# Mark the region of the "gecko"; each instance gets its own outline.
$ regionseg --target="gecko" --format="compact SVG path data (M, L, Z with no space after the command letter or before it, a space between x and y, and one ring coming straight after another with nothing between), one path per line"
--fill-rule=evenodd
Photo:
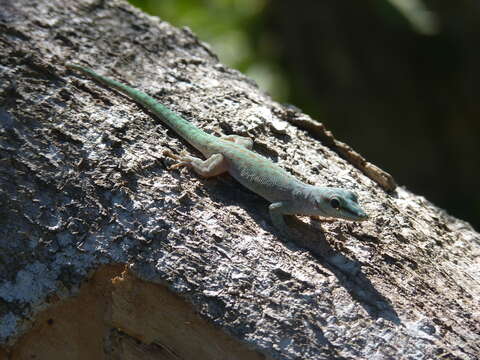
M187 154L177 155L170 152L165 154L179 161L172 168L185 166L192 168L200 177L208 178L227 172L242 185L269 201L269 212L272 223L282 234L288 236L291 232L284 219L284 215L294 215L317 216L355 221L362 221L368 218L366 212L359 206L357 194L350 190L340 188L315 186L302 182L272 161L253 151L253 139L236 135L228 135L220 137L209 134L200 129L147 94L117 81L101 75L90 69L76 64L67 64L66 67L78 71L83 74L94 79L105 86L115 89L125 95L151 112L183 139L205 156L205 160Z

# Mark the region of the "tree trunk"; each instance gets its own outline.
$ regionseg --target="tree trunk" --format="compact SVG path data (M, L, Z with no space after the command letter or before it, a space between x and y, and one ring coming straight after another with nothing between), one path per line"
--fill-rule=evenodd
M233 359L432 358L437 357L469 359L480 357L480 236L466 223L456 219L405 189L396 187L391 177L364 159L307 116L272 101L250 79L226 67L187 29L177 29L158 19L144 14L121 1L0 1L0 344L0 357L15 359L86 359ZM80 63L106 75L144 90L196 125L212 134L238 134L255 138L255 151L273 159L305 182L354 189L371 218L364 223L321 222L316 219L288 220L304 236L298 244L282 241L269 220L268 203L227 176L204 180L188 170L168 170L171 161L163 156L163 150L194 152L187 144L127 98L65 68L65 62Z

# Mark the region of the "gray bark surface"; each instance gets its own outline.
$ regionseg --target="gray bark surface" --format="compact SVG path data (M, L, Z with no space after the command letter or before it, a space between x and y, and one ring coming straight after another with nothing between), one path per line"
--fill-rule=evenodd
M6 348L14 345L53 295L66 299L74 295L102 264L125 264L142 280L165 285L188 302L204 319L271 359L387 358L444 358L474 359L480 357L480 236L468 224L450 216L424 199L400 187L390 193L366 175L370 170L361 169L333 145L321 142L309 117L273 101L245 76L224 66L188 29L178 29L157 18L151 17L121 1L0 1L0 344ZM206 131L215 134L238 134L255 138L255 149L309 183L349 188L356 191L371 220L359 224L340 221L322 223L314 219L289 220L305 235L299 244L282 241L270 223L266 201L245 189L228 176L204 180L187 170L168 171L171 162L161 154L166 149L194 151L150 115L123 96L64 68L66 62L82 63L103 74L144 90Z

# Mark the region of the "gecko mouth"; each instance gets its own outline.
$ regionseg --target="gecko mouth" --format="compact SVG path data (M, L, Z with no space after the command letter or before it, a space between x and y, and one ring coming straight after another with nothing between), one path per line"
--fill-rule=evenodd
M362 211L360 211L356 212L350 209L342 207L342 211L350 215L354 218L360 220L364 220L368 218L368 215Z

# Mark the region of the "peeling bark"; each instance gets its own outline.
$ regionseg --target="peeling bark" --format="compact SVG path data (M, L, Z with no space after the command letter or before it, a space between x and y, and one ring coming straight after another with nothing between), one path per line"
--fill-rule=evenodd
M162 319L163 303L150 300L160 290L185 302L179 308L198 315L198 329L214 328L222 334L198 330L198 335L185 336L185 346L202 346L207 353L224 340L232 348L231 358L316 359L347 358L427 358L474 359L480 356L480 237L468 224L452 217L423 198L400 187L386 191L390 177L382 187L338 155L336 139L324 140L315 130L291 119L308 118L274 102L241 73L227 68L187 29L177 29L158 19L144 14L121 1L0 1L0 266L0 356L23 359L32 345L61 332L56 324L77 324L83 340L70 340L68 350L93 344L105 359L122 357L153 358L166 355L188 357L181 342L134 313L147 303L153 319ZM307 182L355 189L371 220L361 223L290 220L305 236L299 244L283 242L270 224L266 202L226 176L204 181L187 170L170 171L162 153L167 148L175 152L192 149L129 99L65 69L64 64L72 61L89 66L101 73L140 88L212 134L238 134L255 138L255 148ZM91 283L98 285L96 298L106 299L90 316L77 316L78 308L66 306ZM37 347L32 354L39 358L64 358L63 350ZM132 308L115 318L115 301L121 299ZM133 291L129 301L122 280L126 272ZM101 323L101 332L89 332L88 322ZM287 120L280 133L270 125ZM124 269L105 273L104 266ZM386 176L379 168L374 171L381 178Z

